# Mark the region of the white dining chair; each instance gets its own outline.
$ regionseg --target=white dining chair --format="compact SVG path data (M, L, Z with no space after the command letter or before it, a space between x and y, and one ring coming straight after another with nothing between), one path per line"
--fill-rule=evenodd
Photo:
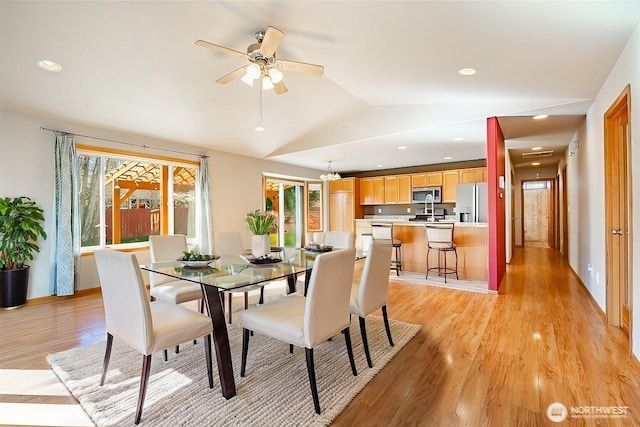
M324 236L324 244L332 246L335 248L355 248L355 235L353 232L331 231L327 231Z
M184 280L176 280L170 277L160 274L156 274L150 273L149 277L150 285L150 294L152 298L177 304L197 300L201 301L200 306L202 312L202 295L201 286L197 283ZM188 250L187 240L185 235L151 235L149 238L150 259L152 263L171 261L175 261L183 256L183 252Z
M150 293L152 300L157 300L179 304L192 301L199 301L199 307L201 314L204 310L204 303L201 286L200 284L190 281L182 280L176 280L165 275L154 273L149 273ZM151 235L149 238L150 259L152 263L158 263L170 261L175 261L183 256L183 252L188 250L187 240L185 235ZM166 350L164 354L165 361L169 358ZM179 353L179 346L176 346L175 353Z
M316 414L321 414L314 365L314 348L341 332L344 336L353 376L357 376L357 372L353 355L349 330L350 321L349 306L349 298L355 263L355 249L351 248L324 253L317 256L314 263L306 298L296 294L291 294L270 302L245 310L240 314L243 331L243 338L241 368L241 377L245 376L250 333L253 332L265 335L305 349L307 369ZM326 369L339 369L334 366L330 366Z
M209 388L213 388L212 362L211 353L212 321L205 315L169 302L158 300L150 302L135 254L119 252L111 250L94 251L102 292L107 336L106 347L100 386L104 385L108 370L113 341L115 337L143 355L142 371L134 421L137 425L140 421L150 373L152 353L204 336L206 364Z
M387 335L390 345L394 346L390 330L386 306L389 280L388 267L392 257L392 246L389 241L379 240L374 240L369 250L362 273L360 282L352 285L351 293L350 310L351 314L358 316L363 346L368 366L371 368L372 364L367 338L365 317L368 315L381 308Z

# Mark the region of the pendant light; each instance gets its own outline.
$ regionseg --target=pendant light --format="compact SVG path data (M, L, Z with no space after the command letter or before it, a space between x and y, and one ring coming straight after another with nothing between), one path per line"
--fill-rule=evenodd
M328 168L326 172L324 174L320 175L320 179L324 181L332 181L341 179L341 177L339 173L335 172L332 171L331 166L332 161L328 161Z

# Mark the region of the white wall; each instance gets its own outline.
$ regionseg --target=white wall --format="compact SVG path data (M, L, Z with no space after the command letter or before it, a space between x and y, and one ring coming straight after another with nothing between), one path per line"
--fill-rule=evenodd
M505 191L503 192L505 196L505 262L509 264L513 255L512 250L512 237L515 231L514 228L514 221L511 219L515 217L515 212L512 212L512 200L514 196L515 184L512 182L511 173L514 169L510 159L510 155L506 154L505 157Z
M586 123L578 133L579 148L577 154L567 158L567 180L569 215L569 262L589 290L600 307L605 311L606 307L605 233L604 178L604 122L603 117L605 112L627 85L631 84L631 175L633 192L637 195L640 185L640 165L640 150L636 148L640 142L640 108L633 104L640 99L640 25L630 39L625 49L597 95L594 102L587 115ZM636 357L640 357L640 311L634 309L640 308L640 275L633 273L630 282L632 293L632 350ZM634 230L640 230L640 207L638 198L632 198L631 237ZM640 265L640 239L634 239L632 242L633 266ZM587 264L594 266L591 272L587 271Z
M267 173L316 180L321 171L216 151L169 141L89 126L46 117L42 117L0 109L0 197L30 196L45 210L45 228L49 234L52 219L54 168L53 162L55 137L52 132L40 130L43 127L141 145L166 148L193 153L209 155L209 171L211 183L214 234L220 231L246 231L244 217L247 212L263 207L262 192L262 173ZM49 262L51 254L51 239L41 242L41 250L32 263L28 299L49 295ZM79 288L84 289L98 286L97 274L92 256L85 256L81 259ZM76 137L77 144L166 156L167 152L148 149L143 149L81 137ZM148 262L148 250L137 253L140 262ZM171 157L194 160L198 157L170 153Z
M0 110L0 197L10 197L27 196L33 199L45 212L45 227L47 234L50 234L51 214L53 206L54 172L53 164L54 146L54 138L50 132L44 132L39 129L40 123L35 123L31 117L15 113L10 113ZM49 262L51 254L47 240L41 244L40 251L30 263L30 281L28 298L48 294Z

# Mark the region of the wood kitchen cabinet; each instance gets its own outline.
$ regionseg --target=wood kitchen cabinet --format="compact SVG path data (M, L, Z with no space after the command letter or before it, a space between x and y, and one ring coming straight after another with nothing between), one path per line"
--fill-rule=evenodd
M412 182L411 175L399 175L397 182L398 191L397 204L412 204Z
M384 204L411 204L412 193L411 190L411 175L399 175L395 176L384 176Z
M342 191L354 191L355 178L345 178L340 180L330 181L329 184L330 189L329 191L330 193Z
M443 171L438 171L436 172L425 172L411 175L411 183L412 187L443 186Z
M398 187L397 176L384 176L384 195L385 193L384 202L386 204L398 204Z
M486 172L486 168L477 168L461 169L458 171L459 175L459 183L468 183L483 182L487 181Z
M385 192L384 177L380 176L381 177L360 178L360 195L359 200L361 205L379 205L385 203Z
M342 231L355 232L355 219L359 219L363 218L363 210L359 203L360 197L359 179L355 178L345 178L340 180L330 182L329 187L329 230L334 231Z
M456 203L456 195L457 185L459 182L459 175L458 170L450 170L442 172L443 181L442 192L442 203Z

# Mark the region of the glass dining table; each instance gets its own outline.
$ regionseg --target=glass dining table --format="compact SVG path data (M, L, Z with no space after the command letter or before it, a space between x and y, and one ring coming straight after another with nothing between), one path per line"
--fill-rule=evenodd
M201 266L188 266L178 261L158 262L140 266L151 274L161 274L177 279L195 282L201 285L204 300L213 324L213 337L220 382L223 396L228 399L236 395L235 380L234 380L230 346L226 324L221 292L245 288L253 288L266 285L270 281L287 279L287 293L295 292L298 275L305 274L305 291L309 281L315 258L321 252L314 252L299 248L273 248L270 258L266 260L254 260L247 254L224 256Z

